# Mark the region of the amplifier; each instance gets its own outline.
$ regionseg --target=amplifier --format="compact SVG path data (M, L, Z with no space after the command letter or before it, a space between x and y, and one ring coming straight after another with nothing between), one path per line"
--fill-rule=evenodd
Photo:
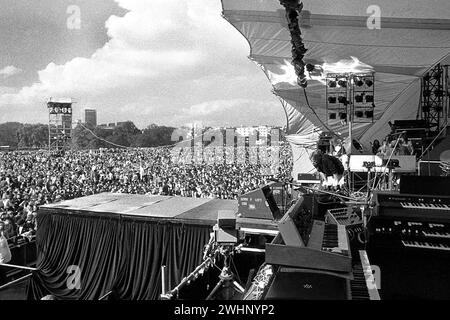
M450 196L450 177L427 176L423 176L403 175L400 181L400 194L428 195L435 196Z
M291 300L345 300L348 298L347 293L347 279L332 274L316 272L312 270L282 268L274 277L271 284L264 297L265 300L282 300L286 299Z
M440 166L442 162L438 161L419 161L418 166L418 174L422 176L442 176L443 172Z

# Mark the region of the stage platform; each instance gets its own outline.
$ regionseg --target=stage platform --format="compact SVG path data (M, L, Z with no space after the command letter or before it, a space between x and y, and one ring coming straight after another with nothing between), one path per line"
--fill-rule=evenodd
M40 206L37 216L38 228L36 237L38 250L37 269L30 278L28 298L35 300L49 294L64 300L96 300L109 294L115 299L136 300L158 299L161 292L161 267L166 265L168 288L174 287L203 261L203 250L209 239L220 210L230 210L237 213L237 200L230 200L108 193L102 193L66 201ZM79 289L75 290L67 285L68 273L74 268L79 268L81 275Z
M142 195L114 193L102 193L93 195L64 201L58 203L41 206L39 211L51 213L53 212L73 214L112 215L116 215L127 216L149 220L164 221L178 223L183 223L193 225L208 225L212 226L216 223L217 215L220 210L229 210L237 212L238 205L237 200L230 200L203 198L179 197L174 196Z

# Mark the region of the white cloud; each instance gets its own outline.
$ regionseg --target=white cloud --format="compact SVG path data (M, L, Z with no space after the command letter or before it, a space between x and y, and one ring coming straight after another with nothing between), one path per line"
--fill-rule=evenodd
M179 117L179 121L185 123L195 122L198 119L208 119L202 122L208 125L245 125L272 124L285 125L284 118L276 115L282 112L282 106L278 103L270 101L263 101L251 99L229 99L227 100L217 100L209 101L194 105L188 108L184 109L182 113Z
M21 69L11 65L9 66L7 66L0 70L0 76L4 77L2 78L7 78L13 76L22 72L22 70Z
M45 121L45 110L42 106L47 97L72 97L79 102L76 108L93 107L97 108L100 121L113 121L125 116L130 120L145 123L169 121L172 125L175 118L181 121L194 117L212 117L222 108L240 108L240 103L250 106L253 97L263 100L263 95L255 87L254 82L267 83L263 90L267 90L268 104L279 103L271 95L269 85L262 72L246 58L249 52L247 41L226 21L221 16L221 0L115 0L119 5L129 11L123 17L111 16L105 24L110 40L89 58L77 57L60 66L52 62L38 72L39 81L16 92L0 94L0 106L20 106L21 108L11 108L16 114L28 111L41 121ZM262 115L253 115L253 121ZM102 114L110 116L102 120ZM22 115L18 118L31 119ZM203 101L213 101L212 105ZM211 114L212 109L218 111Z

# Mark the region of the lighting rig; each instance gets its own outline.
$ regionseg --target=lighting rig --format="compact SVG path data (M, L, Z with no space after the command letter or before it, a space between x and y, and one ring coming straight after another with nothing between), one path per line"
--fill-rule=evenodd
M373 123L374 119L374 73L347 73L343 74L327 74L326 79L326 101L328 120L328 124L338 124L345 125L351 123Z

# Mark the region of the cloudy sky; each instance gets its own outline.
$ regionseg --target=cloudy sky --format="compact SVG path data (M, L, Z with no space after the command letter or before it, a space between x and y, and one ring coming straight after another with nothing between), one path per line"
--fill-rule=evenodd
M87 108L97 108L99 123L132 120L141 128L151 123L177 126L194 122L212 125L227 125L286 124L280 102L271 92L271 87L263 72L248 59L249 47L243 36L222 18L220 0L0 0L0 95L0 122L17 121L32 123L49 121L45 101L50 97L71 97L76 101L74 119L82 118L82 109Z

